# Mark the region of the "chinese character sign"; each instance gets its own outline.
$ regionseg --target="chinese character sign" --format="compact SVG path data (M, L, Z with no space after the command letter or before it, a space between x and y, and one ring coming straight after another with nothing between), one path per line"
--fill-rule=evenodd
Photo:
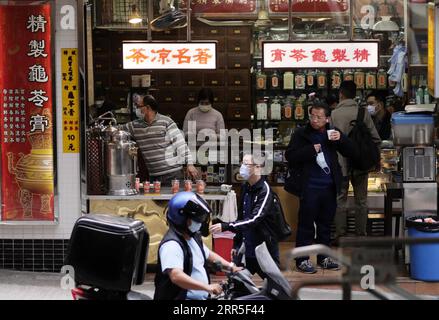
M78 49L74 48L75 49L61 49L62 81L62 108L63 130L63 153L79 153L79 89L78 66Z
M378 42L372 42L292 42L263 42L263 64L264 68L337 68L378 68Z
M328 13L349 13L349 0L292 0L291 5L291 12L294 14L305 14ZM288 0L269 0L269 12L274 14L279 13L288 13Z
M53 144L52 81L51 34L51 8L49 3L44 5L0 5L0 81L0 110L1 167L1 221L54 221L54 205L53 201L54 185Z
M221 14L232 15L253 14L257 14L257 5L256 0L191 0L191 7L192 13L197 14ZM187 5L186 0L180 0L179 8L186 8Z
M135 43L123 43L123 68L126 69L216 69L216 42L202 42L180 43L160 42L142 43L139 42Z

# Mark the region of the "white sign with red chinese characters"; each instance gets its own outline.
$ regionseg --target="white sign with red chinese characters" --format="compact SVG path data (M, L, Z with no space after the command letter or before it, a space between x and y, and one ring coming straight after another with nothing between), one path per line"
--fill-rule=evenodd
M263 67L275 69L288 68L288 69L295 68L377 68L379 56L378 47L378 42L369 42L263 42Z
M138 42L134 43L123 43L123 69L216 69L216 42L190 42L182 43L160 42Z

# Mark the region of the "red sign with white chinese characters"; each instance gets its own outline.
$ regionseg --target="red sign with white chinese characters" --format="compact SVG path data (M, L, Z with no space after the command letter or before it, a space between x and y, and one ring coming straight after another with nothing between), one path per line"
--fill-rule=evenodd
M0 74L0 111L1 117L0 124L1 152L1 216L3 221L54 221L54 203L53 199L54 189L53 145L52 83L51 38L51 8L49 3L42 5L0 5Z
M257 9L256 0L191 0L191 7L192 13L197 14L248 14L257 13ZM185 9L187 5L186 0L180 0L180 8Z
M322 13L347 13L349 9L349 0L324 0L326 1L318 0L292 0L292 5L291 11L293 14ZM288 13L288 0L269 0L269 13Z
M263 68L270 68L279 69L306 68L377 68L379 56L378 53L378 41L365 41L363 42L263 42Z

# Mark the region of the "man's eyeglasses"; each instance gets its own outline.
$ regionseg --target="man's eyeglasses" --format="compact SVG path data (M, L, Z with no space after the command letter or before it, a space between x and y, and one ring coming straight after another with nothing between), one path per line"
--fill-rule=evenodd
M256 164L242 163L240 164L244 165L248 167L255 166L256 166Z
M326 116L322 116L310 115L310 119L313 120L322 120L326 119Z

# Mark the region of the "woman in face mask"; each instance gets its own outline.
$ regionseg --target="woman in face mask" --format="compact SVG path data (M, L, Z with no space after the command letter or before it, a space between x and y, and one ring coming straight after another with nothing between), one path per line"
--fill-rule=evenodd
M197 107L190 109L187 113L184 121L183 130L186 136L189 132L197 134L202 130L206 130L206 134L209 131L218 134L220 133L220 130L225 128L224 120L222 114L218 111L213 108L213 93L211 89L207 88L202 88L198 95L198 103Z

